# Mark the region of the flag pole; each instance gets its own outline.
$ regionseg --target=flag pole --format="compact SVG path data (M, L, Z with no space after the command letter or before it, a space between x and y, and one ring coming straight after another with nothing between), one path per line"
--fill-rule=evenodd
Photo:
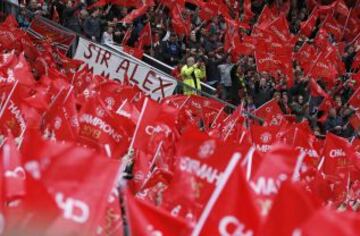
M300 176L300 171L304 160L306 155L305 152L301 152L297 159L296 165L293 172L292 179L293 182L298 181Z
M158 159L157 157L159 156L160 152L163 142L164 141L160 141L160 142L155 153L151 163L150 166L150 168L148 174L145 176L147 176L146 181L145 179L140 189L140 190L144 190L143 189L145 186L147 182L150 178L153 172L154 167L157 159Z
M0 111L0 117L2 117L3 113L4 113L7 106L10 101L11 98L19 82L20 81L16 80L8 96L7 97L5 102L2 107Z
M226 141L229 136L231 132L235 126L239 118L240 117L237 117L231 126L231 127L227 133L226 134L224 138L224 141Z
M351 8L347 16L346 21L343 28L342 33L341 39L343 39L345 34L345 31L347 27L349 20L350 17L352 12L353 8Z
M146 108L148 103L149 98L147 96L144 101L140 115L139 114L139 119L136 125L136 126L131 142L129 146L129 150L132 150L133 148L134 143L139 129L140 124L143 118L145 111Z
M222 177L219 182L217 186L213 192L208 202L205 207L203 212L200 217L191 235L192 236L199 236L202 229L211 211L220 195L224 188L231 175L238 164L240 159L241 159L241 154L239 153L234 153L229 163L224 172Z
M214 128L214 126L216 123L221 114L224 110L225 108L225 106L221 108L217 114L210 127L213 128Z

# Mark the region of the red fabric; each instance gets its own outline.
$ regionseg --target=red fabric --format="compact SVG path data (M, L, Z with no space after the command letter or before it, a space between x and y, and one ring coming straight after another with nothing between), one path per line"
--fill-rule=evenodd
M299 231L304 235L311 236L315 236L321 234L329 236L354 236L358 235L358 227L360 224L360 219L358 214L351 212L347 211L342 213L335 212L324 208L319 210L315 213L301 226ZM313 226L316 225L316 227Z
M83 143L99 150L104 150L104 145L109 145L112 157L117 159L123 156L127 151L130 140L129 136L134 131L134 126L131 121L126 118L115 115L114 112L110 111L102 101L98 98L91 98L82 108L79 115L79 123L80 127L79 132L79 140Z
M209 1L211 2L206 2L201 8L199 12L199 16L202 20L207 21L208 21L214 17L218 15L218 5L213 1Z
M152 135L155 135L155 133L164 133L165 137L169 137L175 124L174 123L175 121L176 111L171 107L163 105L160 105L151 99L147 98L144 103L140 114L139 121L137 125L138 131L133 138L134 140L134 148L142 150L146 150L147 146Z
M45 113L44 118L44 128L48 130L48 132L53 132L57 140L62 140L73 141L77 140L78 136L79 126L78 114L76 108L76 103L74 94L72 90L66 91L62 90L47 112Z
M179 6L181 8L185 7L185 0L160 0L161 4L162 4L169 8L170 10L177 6Z
M300 153L300 152L290 147L283 145L274 145L269 152L262 154L263 156L262 160L259 165L257 169L253 170L251 175L250 182L251 191L253 195L256 200L257 206L263 217L267 216L273 201L279 190L282 184L286 179L290 179L292 177L297 159Z
M310 36L314 29L318 16L318 11L315 9L314 9L309 17L307 21L301 23L300 33L301 33L307 36L307 37L311 37Z
M331 16L328 16L323 24L324 29L328 31L328 32L333 34L337 41L340 41L342 36L342 29L341 25L337 22L335 18Z
M200 204L201 208L205 206L211 194L214 190L220 178L221 173L224 171L232 155L236 151L235 146L227 143L226 145L220 141L196 130L192 129L185 132L179 141L176 155L177 159L177 168L183 173L192 177L193 185L192 183L196 203ZM199 216L199 212L195 212L195 216ZM187 142L191 138L192 142Z
M320 86L313 78L310 78L310 86L311 96L321 96L325 98L329 96Z
M139 35L138 42L138 48L142 49L145 46L150 46L152 42L152 37L151 26L150 22L148 22L141 31Z
M279 106L276 101L276 100L273 99L264 104L255 111L254 114L259 117L263 119L264 119L265 123L262 125L267 126L280 126L282 122L284 119L283 114Z
M177 7L173 7L171 11L171 22L173 30L179 35L184 35L189 36L190 34L191 26L190 22L183 19L182 14L183 9L181 6L177 5L175 6Z
M180 218L176 218L165 211L142 200L138 199L131 195L130 190L124 190L125 206L129 228L131 235L149 235L153 234L170 235L177 235L182 236L189 235L191 231L190 227L186 221Z
M150 6L146 5L144 5L140 7L131 11L129 14L122 19L120 20L123 22L127 24L131 24L137 18L145 14Z
M221 190L220 191L219 195L215 195L215 191L212 196L215 201L209 212L202 216L206 221L200 229L197 235L213 235L215 232L219 235L230 235L234 234L251 235L256 235L260 224L260 218L253 199L251 196L249 186L242 172L240 165L240 161L234 162L235 166L227 166L227 171L230 170L230 175L224 185L218 185L217 189ZM234 168L232 170L228 167Z
M348 103L355 108L358 107L360 107L360 88L358 88L353 94L349 100Z
M17 198L23 197L26 193L25 185L26 181L26 176L25 171L22 166L22 157L20 153L17 149L15 142L11 135L7 137L1 149L1 158L0 168L3 172L3 177L4 185L2 185L2 190L4 194L4 198L8 201L13 200Z
M86 149L81 148L71 145L63 148L58 145L63 151L52 156L51 161L51 165L44 171L42 179L54 198L58 205L63 211L63 215L58 217L51 226L45 232L49 235L80 234L91 234L96 231L101 219L101 213L105 211L106 201L113 187L118 171L119 163Z
M360 112L357 112L351 116L350 121L350 122L352 126L355 130L359 129L360 125Z
M325 159L323 166L323 170L325 174L334 175L335 175L339 174L339 170L344 167L347 167L349 161L352 157L354 154L351 149L351 146L346 140L331 133L328 133L326 136L323 153L323 155Z
M257 150L261 152L267 152L271 149L273 144L277 142L276 136L279 129L279 127L277 126L272 126L266 127L254 125L253 124L250 128L251 135L252 139L252 143L256 146Z
M292 233L308 219L313 215L316 210L320 208L319 201L315 200L309 193L305 191L301 185L294 183L289 182L291 181L286 181L281 187L278 194L275 199L266 222L263 226L261 231L261 235L268 236L281 236L292 235ZM289 208L293 209L289 212Z
M125 52L136 58L141 59L142 59L144 51L140 48L134 48L127 46L123 45L123 48L124 52Z

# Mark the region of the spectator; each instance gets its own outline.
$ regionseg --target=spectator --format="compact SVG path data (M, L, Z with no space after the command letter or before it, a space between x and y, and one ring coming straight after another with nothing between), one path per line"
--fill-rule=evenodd
M27 16L25 7L22 5L20 5L20 11L18 15L17 14L16 18L18 22L20 27L23 28L28 28L30 24L28 16Z
M108 26L106 31L103 33L101 43L106 44L112 44L114 43L113 36L113 31L114 31L113 27L109 26Z
M78 14L77 15L78 10L80 10L85 6L81 3L79 3L76 5L75 6L73 1L68 1L64 10L63 11L62 15L62 19L64 26L80 34L82 33L82 30L81 21Z
M177 40L177 35L174 33L170 33L170 36L168 40L161 42L161 51L162 61L171 66L175 66L181 60L182 52L180 43Z
M199 68L198 69L199 64L195 64L195 60L194 57L189 56L186 60L186 65L183 66L181 70L181 74L183 81L186 86L184 88L184 94L188 95L195 94L195 92L192 88L199 89L197 90L201 90L200 79L205 72L203 69L203 66ZM194 72L197 71L196 73Z
M209 52L207 57L205 57L206 68L207 78L206 84L207 84L215 88L220 84L220 72L218 66L226 61L227 55L220 55L214 54L216 53L212 51L210 52ZM207 92L210 93L210 91Z
M221 86L223 86L224 93L222 98L225 100L229 101L230 99L230 93L232 85L231 76L231 71L235 64L231 63L231 58L229 57L227 57L226 62L218 66L218 67L220 74L220 82Z
M252 94L256 106L259 107L271 99L273 95L274 89L271 82L267 80L263 75L258 83L257 81L255 84L254 91L253 89Z
M339 116L338 116L335 108L330 108L328 116L328 118L325 123L324 126L326 132L331 132L337 135L341 135L343 128L344 122L343 124L343 119Z
M84 27L84 31L87 36L94 41L100 41L101 37L101 22L99 16L100 11L99 9L95 9L86 19L83 26Z

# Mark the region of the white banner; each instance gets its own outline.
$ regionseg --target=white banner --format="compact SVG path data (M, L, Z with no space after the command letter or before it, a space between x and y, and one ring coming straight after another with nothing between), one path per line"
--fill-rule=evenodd
M154 100L160 100L165 97L172 95L175 89L177 83L176 80L152 68L139 60L119 54L100 45L84 39L80 37L78 46L74 58L80 60L84 61L89 68L92 69L94 74L101 75L110 79L122 81L126 75L130 83L137 85L145 94L149 94Z

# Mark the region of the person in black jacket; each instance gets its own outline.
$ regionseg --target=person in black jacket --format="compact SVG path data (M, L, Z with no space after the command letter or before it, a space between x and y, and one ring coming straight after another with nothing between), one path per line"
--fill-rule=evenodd
M81 22L78 15L74 13L76 13L79 9L80 10L85 6L84 4L80 2L79 4L75 5L74 6L74 1L68 1L66 6L62 13L62 17L63 25L68 28L80 34L82 31Z
M97 9L95 9L91 14L89 17L87 17L83 25L84 31L88 37L92 39L93 41L97 41L99 42L101 38L102 29L101 24L101 20L99 16L100 11Z
M161 54L163 62L171 66L176 66L179 62L181 60L182 54L181 46L177 39L177 35L176 34L172 32L168 40L161 42L161 46L160 44L161 50Z

